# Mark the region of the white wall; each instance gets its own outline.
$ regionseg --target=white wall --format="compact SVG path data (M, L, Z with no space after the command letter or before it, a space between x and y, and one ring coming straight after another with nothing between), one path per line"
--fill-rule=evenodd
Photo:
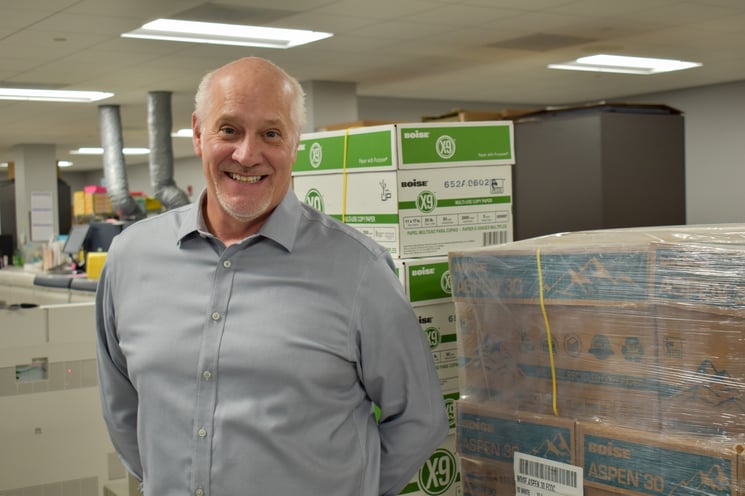
M616 100L622 102L666 104L683 112L685 120L686 186L687 224L745 222L745 195L743 191L745 183L745 81L729 83L677 91L628 97ZM459 106L449 106L447 102L415 101L362 97L359 103L359 119L419 120L421 116L442 113ZM518 108L523 106L490 104L484 106L461 104L461 108L476 110L491 110L503 108Z
M745 195L742 188L745 183L745 81L692 89L623 98L617 101L665 104L682 111L685 117L687 224L711 223L745 222ZM358 102L359 120L384 120L418 122L424 115L438 115L456 108L475 110L495 110L525 107L530 105L504 105L498 103L395 99L360 97ZM195 157L175 161L174 178L178 187L185 191L191 186L194 200L204 186L200 160ZM152 194L147 163L128 167L128 180L131 191L141 191ZM87 174L86 184L99 184L101 172Z
M663 103L682 111L685 118L687 224L711 223L745 222L745 195L742 190L745 183L745 81L643 96L632 101Z

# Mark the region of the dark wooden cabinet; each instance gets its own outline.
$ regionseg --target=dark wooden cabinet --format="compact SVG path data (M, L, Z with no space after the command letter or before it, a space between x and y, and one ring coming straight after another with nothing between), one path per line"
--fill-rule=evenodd
M516 240L561 232L594 229L685 224L685 183L684 116L673 108L657 105L599 105L589 107L544 111L521 118L515 122L514 211L514 232Z

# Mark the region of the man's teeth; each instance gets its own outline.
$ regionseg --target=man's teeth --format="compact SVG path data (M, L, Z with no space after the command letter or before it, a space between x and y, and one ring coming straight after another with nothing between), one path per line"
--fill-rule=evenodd
M253 183L258 182L261 178L261 176L244 176L236 174L231 174L228 175L234 180L245 183Z

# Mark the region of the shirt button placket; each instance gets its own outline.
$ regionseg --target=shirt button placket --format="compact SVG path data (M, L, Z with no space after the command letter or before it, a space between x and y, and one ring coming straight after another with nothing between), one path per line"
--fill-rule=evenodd
M209 450L209 445L207 428L203 425L198 428L196 433L201 447L197 449L200 452L205 449ZM213 377L208 364L211 360L208 358L205 363L206 367L202 369L202 378L205 382L209 382ZM214 309L210 315L210 319L216 324L222 320L222 313ZM206 496L206 492L202 486L197 486L194 490L194 496ZM222 263L223 268L227 270L231 269L233 263L229 260L223 260ZM222 276L217 282L218 286L223 285L219 282L224 279ZM203 387L207 388L214 387L214 385L210 386L206 384ZM203 422L210 415L206 415L202 419ZM195 482L201 478L201 476L195 477ZM204 395L205 399L210 395ZM206 473L201 475L206 477Z

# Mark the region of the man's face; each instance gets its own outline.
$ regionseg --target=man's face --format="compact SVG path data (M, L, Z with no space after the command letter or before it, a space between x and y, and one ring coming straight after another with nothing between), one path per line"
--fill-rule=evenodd
M196 154L201 157L207 185L207 215L209 224L240 223L255 233L284 196L290 186L292 165L295 161L299 136L290 119L291 94L285 82L263 67L252 69L240 66L214 75L210 90L210 103L205 110L202 123L193 116L194 146Z

